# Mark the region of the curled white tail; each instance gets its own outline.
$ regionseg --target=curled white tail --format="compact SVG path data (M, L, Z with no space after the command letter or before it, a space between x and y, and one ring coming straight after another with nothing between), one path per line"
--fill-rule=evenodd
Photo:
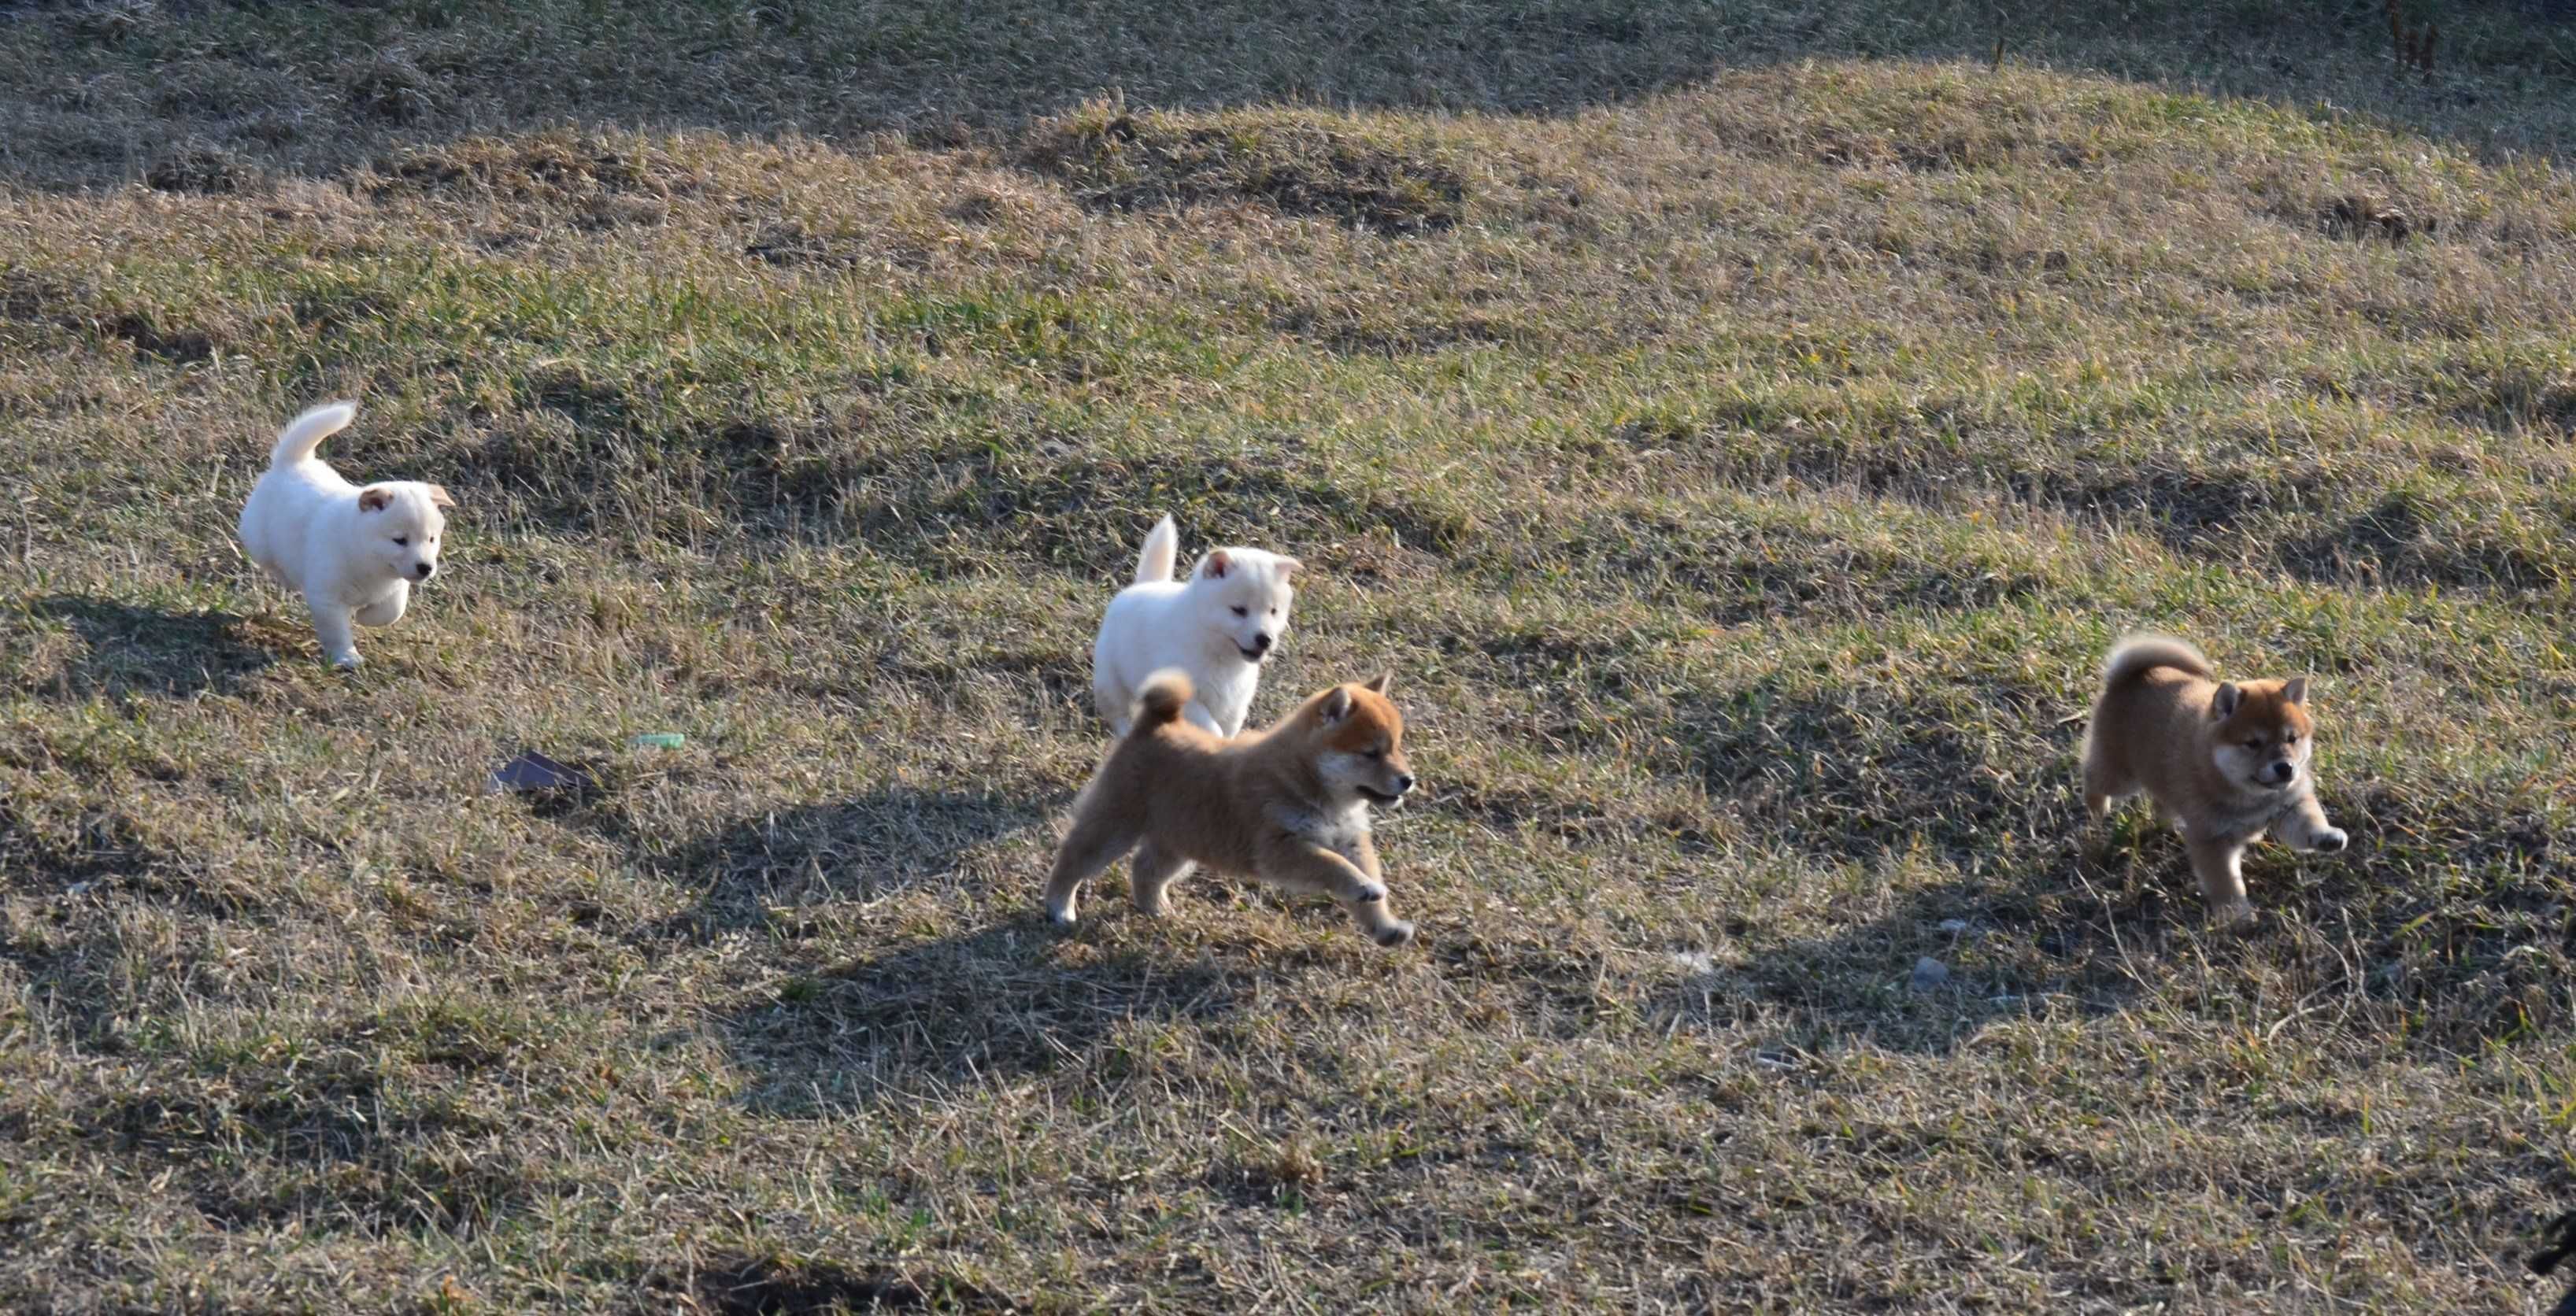
M345 401L325 404L308 410L297 417L284 428L272 450L271 468L283 467L307 459L324 439L349 425L354 418L355 405Z
M1171 517L1165 514L1157 523L1147 537L1139 557L1133 583L1139 584L1165 582L1173 578L1177 555L1177 529Z

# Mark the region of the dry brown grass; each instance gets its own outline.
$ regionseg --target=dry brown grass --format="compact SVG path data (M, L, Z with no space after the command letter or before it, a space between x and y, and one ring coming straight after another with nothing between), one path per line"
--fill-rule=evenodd
M381 7L54 5L1 22L0 172L0 881L0 1298L25 1309L839 1309L2536 1310L2517 1245L2576 1191L2576 875L2567 720L2575 711L2576 191L2552 156L2570 119L2560 31L2447 9L2434 84L2390 78L2381 10L2138 11L2120 28L1939 5L1841 11L1574 5L1044 9L952 22L923 9L416 4ZM1107 909L1062 938L1035 911L1056 820L1098 753L1083 646L1158 510L1186 532L1292 548L1316 574L1257 716L1335 678L1395 668L1427 797L1388 820L1387 868L1425 944L1382 953L1326 905L1199 879L1158 924ZM2141 622L2196 635L2230 671L2319 676L2327 807L2355 836L2348 860L2254 856L2255 936L2205 935L2178 845L2140 815L2085 833L2066 724L2107 641ZM279 420L340 392L365 401L335 460L442 481L463 503L444 574L355 679L323 671L298 614L238 558L229 524ZM586 766L597 790L539 802L484 793L484 772L524 746Z

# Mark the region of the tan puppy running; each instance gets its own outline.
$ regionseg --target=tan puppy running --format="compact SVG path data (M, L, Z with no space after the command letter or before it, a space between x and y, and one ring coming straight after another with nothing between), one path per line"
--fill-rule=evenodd
M2313 726L2305 706L2306 677L2238 683L2217 681L2208 660L2189 643L2161 635L2133 635L2116 644L2105 665L2102 690L2092 712L2082 753L2083 787L2087 809L2097 822L2107 816L2114 800L2143 790L2174 819L2186 843L2208 910L2219 921L2230 924L2252 915L2240 869L2243 851L2274 827L2293 848L2328 853L2344 850L2348 835L2330 824L2316 800L2309 763Z
M1074 821L1057 854L1044 899L1050 916L1060 926L1074 923L1079 885L1132 849L1131 896L1140 912L1166 913L1166 889L1196 864L1337 900L1372 939L1386 947L1410 940L1414 925L1393 916L1370 834L1369 804L1397 802L1414 784L1401 748L1402 717L1385 696L1391 677L1338 686L1315 695L1270 729L1223 740L1182 718L1194 694L1186 674L1169 669L1150 675L1138 692L1131 729L1116 744L1074 805Z

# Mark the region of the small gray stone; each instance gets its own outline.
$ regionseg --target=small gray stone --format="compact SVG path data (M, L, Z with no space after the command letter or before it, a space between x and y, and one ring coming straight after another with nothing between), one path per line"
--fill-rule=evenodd
M1911 976L1911 987L1917 991L1929 991L1939 988L1948 982L1950 975L1948 967L1940 961L1927 955L1918 959Z
M1953 918L1941 921L1937 926L1939 931L1955 936L1965 932L1969 925L1966 920Z

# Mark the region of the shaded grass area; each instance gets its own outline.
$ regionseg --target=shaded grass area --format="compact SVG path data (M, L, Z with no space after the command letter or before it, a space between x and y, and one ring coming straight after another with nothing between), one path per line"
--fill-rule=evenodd
M2570 1191L2576 937L2568 749L2576 191L2526 146L2565 116L2544 28L2464 18L2461 81L2384 93L2398 124L2023 66L1834 60L1707 70L1712 49L1984 52L1989 11L1861 18L1562 6L1314 12L1220 60L1195 32L1148 44L1114 5L972 32L895 10L634 10L40 8L0 29L21 84L0 306L0 874L0 1292L18 1304L742 1310L1560 1306L1613 1309L2468 1310L2538 1303L2505 1258ZM1386 821L1385 851L1425 946L1382 954L1323 906L1195 878L1166 922L1105 914L1058 938L1033 912L1053 825L1099 752L1083 654L1098 608L1162 510L1190 540L1275 544L1314 569L1261 713L1336 678L1395 668L1428 794ZM2318 678L2326 806L2355 836L2349 859L2250 858L2260 931L2207 934L2176 843L2141 811L2089 832L2070 779L2089 673L2117 632L2144 623L2199 636L2229 672ZM448 569L354 679L322 671L299 614L233 550L230 521L278 422L326 393L363 399L329 454L347 470L437 478L460 498ZM2030 37L2123 75L2229 78L2262 11ZM484 773L526 746L584 764L599 788L549 803L486 794ZM2265 78L2360 78L2336 10ZM198 138L135 188L83 191L154 154L65 146L78 107L101 142ZM187 37L204 53L163 101L127 100ZM520 76L576 39L623 34L552 81ZM843 70L920 69L972 48L946 90ZM190 88L254 69L231 110Z
M1280 104L1560 116L1638 101L1703 80L1719 64L1743 69L1820 58L2009 60L2385 118L2481 149L2560 154L2571 126L2561 95L2576 62L2564 12L2549 1L2399 5L2409 27L2439 26L2438 58L2429 74L2397 68L2386 6L2365 1L2252 0L2220 7L2157 3L2096 12L2033 3L1823 7L1778 3L1693 5L1577 0L1445 0L1410 4L1220 5L1180 13L1140 0L988 6L970 15L894 3L741 5L413 0L320 12L306 5L93 0L16 6L0 23L0 76L28 93L0 111L0 170L52 186L140 176L166 191L254 191L272 171L338 170L395 141L576 123L846 138L887 131L931 147L990 140L1115 88L1142 105L1197 110ZM1937 162L1979 145L1979 128L1912 155L1856 135L1827 133L1839 161ZM1185 155L1220 144L1226 129L1212 125ZM2382 228L2375 209L2359 207L2346 222Z

